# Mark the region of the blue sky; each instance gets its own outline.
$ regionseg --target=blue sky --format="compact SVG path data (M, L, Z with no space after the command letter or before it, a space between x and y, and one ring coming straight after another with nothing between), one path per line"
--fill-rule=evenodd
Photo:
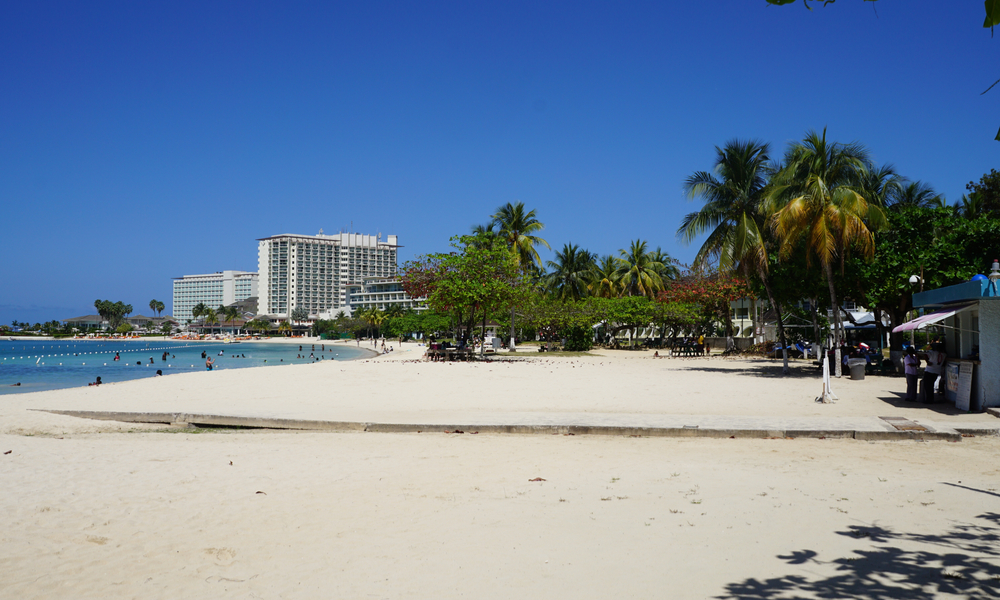
M0 322L50 320L93 313L94 299L123 300L145 314L152 297L171 304L171 277L230 269L256 270L256 239L281 233L354 232L399 234L402 259L447 249L448 238L484 221L501 204L519 200L537 211L553 249L570 241L597 253L613 253L640 237L687 263L698 248L679 244L674 234L683 215L699 207L681 192L684 177L712 166L715 146L735 137L768 140L777 154L811 129L827 128L831 140L864 142L878 162L892 162L903 175L929 183L955 202L968 182L997 166L1000 88L979 96L999 76L1000 41L982 27L983 3L897 0L843 0L827 8L769 7L764 0L723 0L712 2L526 2L204 3L4 3L0 10Z

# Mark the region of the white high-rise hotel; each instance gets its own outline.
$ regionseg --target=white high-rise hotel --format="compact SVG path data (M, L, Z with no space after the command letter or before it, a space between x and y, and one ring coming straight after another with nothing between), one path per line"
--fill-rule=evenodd
M331 316L336 311L347 304L348 285L363 283L364 278L379 277L395 277L397 267L397 235L388 235L384 242L380 236L345 233L326 235L321 232L316 236L285 234L259 239L259 287L258 314L286 317L297 307L305 308L311 317Z

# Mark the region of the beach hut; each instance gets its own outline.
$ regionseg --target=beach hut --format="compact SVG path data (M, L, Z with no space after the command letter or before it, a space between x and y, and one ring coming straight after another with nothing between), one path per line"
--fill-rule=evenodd
M977 411L1000 406L1000 292L997 285L1000 280L1000 264L995 260L989 277L978 275L970 281L914 294L913 306L923 311L919 316L894 328L892 332L905 332L929 328L940 329L948 357L943 378L946 398L960 409Z

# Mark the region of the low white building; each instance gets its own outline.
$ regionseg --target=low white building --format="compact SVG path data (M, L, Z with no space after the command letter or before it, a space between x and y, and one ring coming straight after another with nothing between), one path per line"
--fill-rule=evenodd
M346 307L350 313L375 307L383 312L393 306L397 306L405 310L410 309L418 311L426 310L425 297L412 298L405 292L399 279L388 277L374 277L365 279L361 285L348 285L347 303Z

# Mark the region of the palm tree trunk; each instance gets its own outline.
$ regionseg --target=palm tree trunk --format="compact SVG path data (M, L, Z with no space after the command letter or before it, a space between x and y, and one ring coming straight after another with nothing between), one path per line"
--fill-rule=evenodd
M790 373L788 358L787 344L780 304L775 299L767 274L760 270L759 275L763 284L771 306L776 310L778 332L783 354L783 375L789 375Z
M842 330L842 320L840 314L840 309L837 302L835 288L832 274L829 263L823 263L824 273L827 279L831 298L831 305L834 315L834 335L833 344L835 351L835 376L839 378L842 376L840 335Z

